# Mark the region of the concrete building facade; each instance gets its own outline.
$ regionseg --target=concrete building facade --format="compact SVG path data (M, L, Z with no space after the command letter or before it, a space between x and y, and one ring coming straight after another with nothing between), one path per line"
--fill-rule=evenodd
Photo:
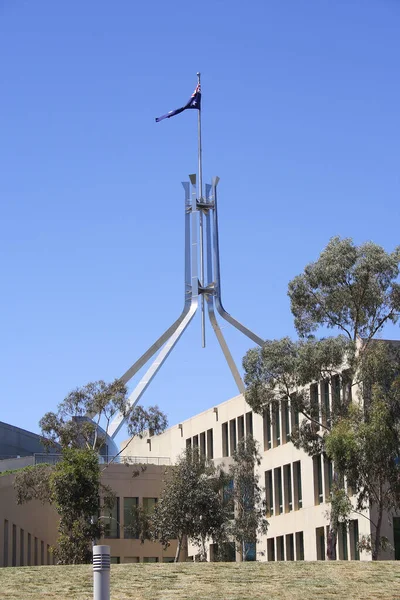
M322 457L311 458L302 450L296 449L289 438L292 428L298 424L301 417L292 410L289 402L282 402L278 410L263 417L252 412L243 396L239 395L170 428L161 435L132 441L125 452L133 456L169 456L173 463L187 446L197 446L209 458L218 464L222 463L229 464L230 458L239 440L250 433L259 442L262 459L258 471L261 483L265 488L269 526L267 535L262 537L256 549L257 560L269 561L290 560L325 560L328 526L329 499L333 473L331 463ZM359 538L371 534L370 511L366 510L363 515L352 513L349 529L342 527L338 534L337 559L348 560L371 560L371 554L357 550ZM400 558L400 518L394 516L392 528L386 518L383 532L396 550L382 553L381 559ZM328 411L332 401L332 390L324 381L312 390L320 406L324 403ZM189 557L196 553L196 548L189 545ZM213 555L211 546L208 557Z

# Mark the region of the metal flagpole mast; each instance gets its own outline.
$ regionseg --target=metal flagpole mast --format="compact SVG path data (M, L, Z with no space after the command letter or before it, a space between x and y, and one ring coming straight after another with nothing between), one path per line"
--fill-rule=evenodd
M203 197L202 174L202 151L201 128L201 105L198 111L198 200L201 204ZM203 223L203 212L200 208L199 221L199 239L200 261L200 283L203 288L204 286L205 269L204 266L205 263L204 258L204 246ZM203 349L206 345L205 334L205 302L204 293L201 296L201 321L202 343ZM197 72L198 82L198 86L201 90L201 73Z

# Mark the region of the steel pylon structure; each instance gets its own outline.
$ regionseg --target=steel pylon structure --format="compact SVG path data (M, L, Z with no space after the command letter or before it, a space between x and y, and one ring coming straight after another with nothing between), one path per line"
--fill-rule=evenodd
M132 408L136 405L192 320L198 309L201 310L202 344L205 348L205 318L206 306L210 322L240 393L245 392L244 384L216 318L216 312L253 342L261 346L264 340L243 325L224 309L221 296L221 280L217 200L217 188L220 177L214 177L211 184L206 184L204 195L202 181L201 113L199 109L198 114L198 177L194 174L189 175L189 182L183 182L185 225L184 260L185 268L184 307L179 317L122 376L121 380L126 383L159 352L139 382L129 396L129 403ZM114 440L125 421L123 414L118 414L110 424L108 435ZM200 73L197 79L200 85Z

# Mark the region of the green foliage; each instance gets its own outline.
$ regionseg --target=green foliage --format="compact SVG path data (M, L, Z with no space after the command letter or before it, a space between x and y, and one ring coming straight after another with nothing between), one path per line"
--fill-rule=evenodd
M179 458L175 466L167 469L164 489L153 513L153 536L167 547L172 539L178 539L177 561L184 536L191 538L199 547L204 557L205 542L208 537L218 537L226 519L225 510L220 497L221 477L213 464L209 461L196 449L188 448Z
M43 504L48 503L52 503L51 483L51 476L54 470L53 466L46 464L40 464L26 467L17 471L14 483L14 488L16 492L17 504L23 504L34 499L38 500Z
M388 253L381 247L371 242L355 246L352 240L333 237L317 261L306 266L303 274L297 276L289 284L288 294L290 298L292 312L295 318L295 326L300 336L306 336L322 326L339 330L355 342L358 337L369 339L375 336L387 321L396 322L400 311L400 287L396 280L399 274L400 247L396 248L393 253Z
M236 449L232 455L233 461L228 470L228 478L234 483L227 490L234 507L234 514L232 519L227 522L224 532L225 541L234 540L237 551L242 555L242 559L246 560L250 544L256 544L260 535L266 535L268 527L268 522L265 516L266 512L266 503L259 482L259 477L254 468L260 465L261 459L257 443L252 436L247 436L246 439L240 440Z

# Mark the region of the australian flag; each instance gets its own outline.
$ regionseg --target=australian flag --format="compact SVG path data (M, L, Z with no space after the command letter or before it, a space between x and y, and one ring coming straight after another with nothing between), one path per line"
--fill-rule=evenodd
M157 123L158 122L176 115L182 112L187 109L196 109L201 110L201 88L200 83L198 83L195 90L192 95L188 102L182 107L175 110L171 111L164 115L160 117L155 119Z

